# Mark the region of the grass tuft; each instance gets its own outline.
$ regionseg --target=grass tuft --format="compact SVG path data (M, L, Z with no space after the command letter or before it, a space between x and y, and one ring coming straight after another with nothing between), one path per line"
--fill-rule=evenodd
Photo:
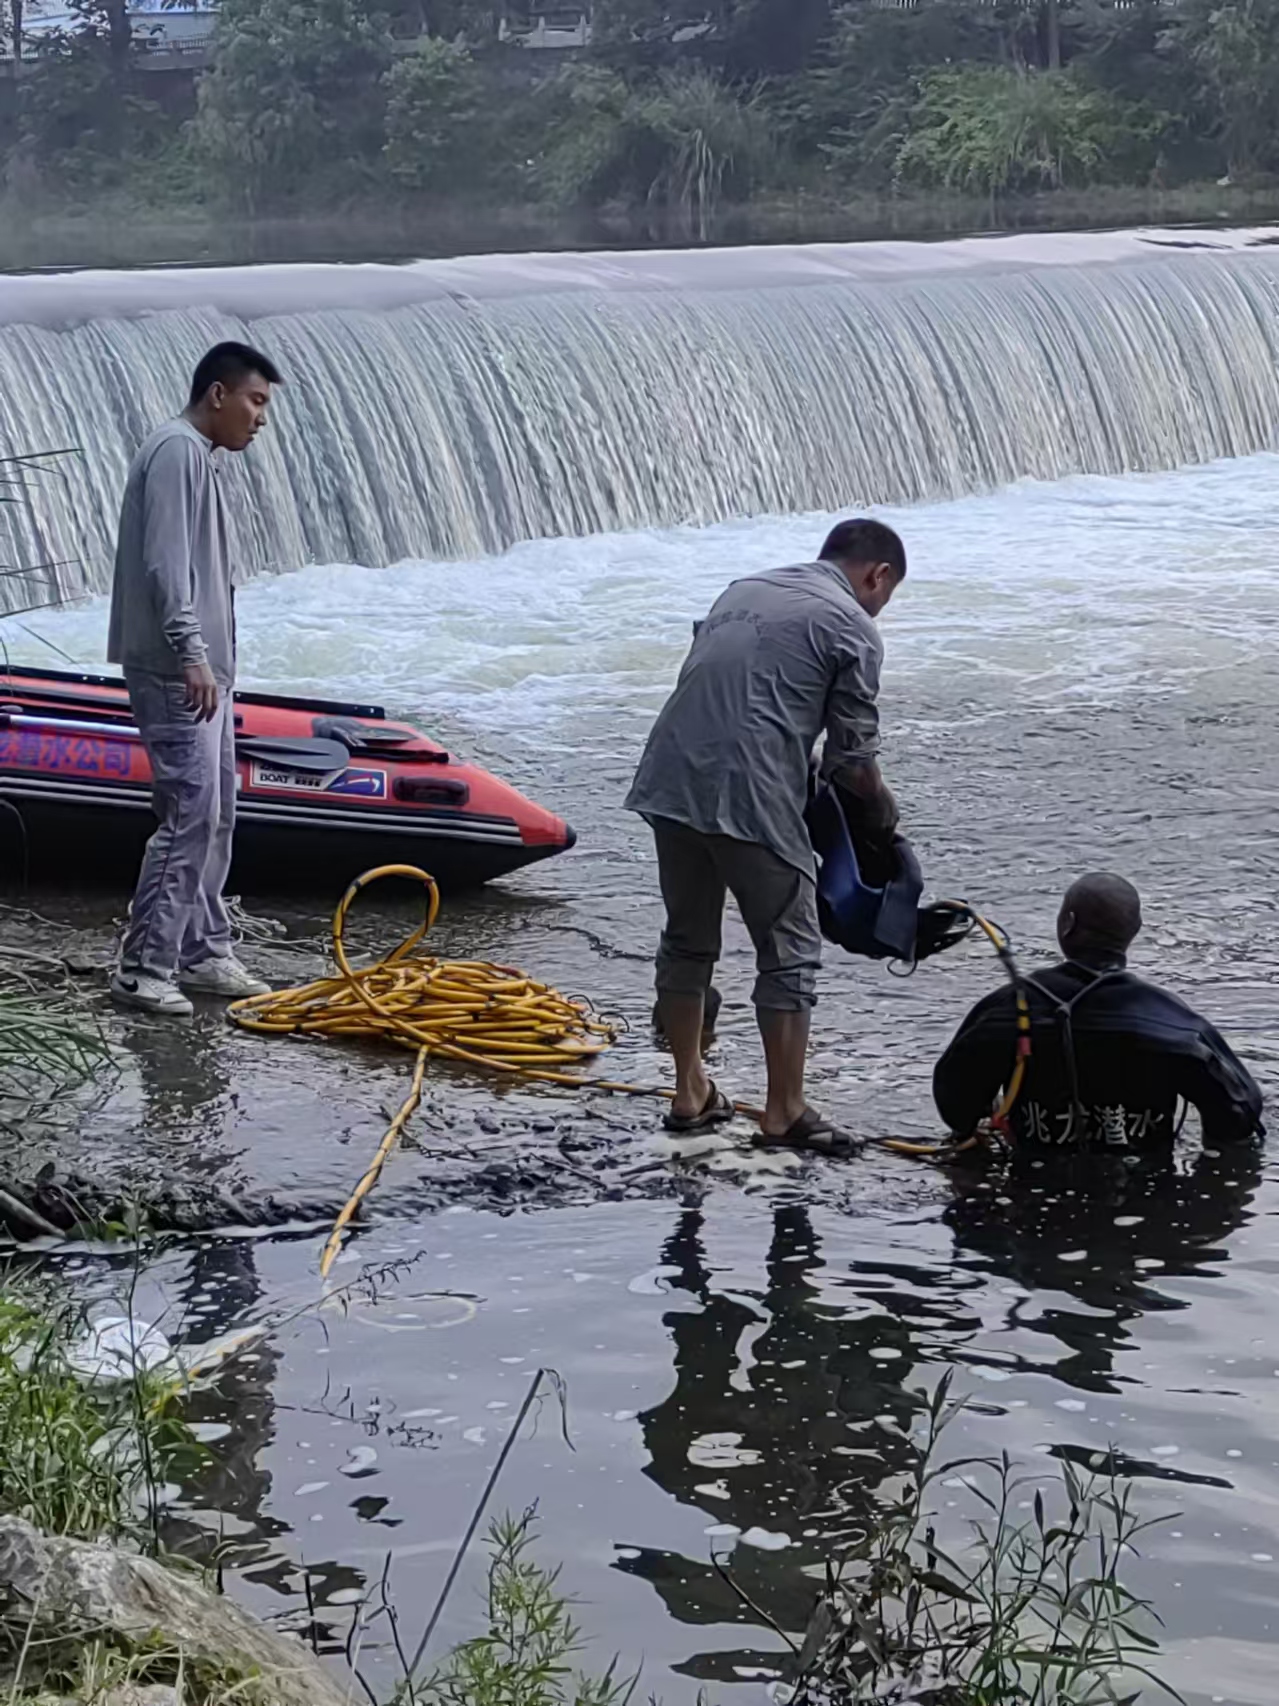
M571 1614L571 1601L559 1589L559 1570L547 1570L530 1557L536 1514L531 1509L518 1518L507 1515L491 1524L489 1541L492 1554L487 1583L488 1632L456 1648L434 1672L420 1680L404 1679L393 1698L393 1706L624 1706L634 1695L637 1678L619 1678L616 1658L602 1675L590 1676L574 1669L571 1662L583 1648L583 1637Z
M911 1702L913 1706L1128 1706L1151 1693L1181 1699L1150 1667L1158 1652L1157 1616L1120 1578L1120 1567L1137 1555L1137 1541L1158 1522L1137 1515L1131 1487L1112 1470L1082 1475L1068 1460L1059 1464L1060 1487L1045 1500L1041 1474L1017 1471L1008 1456L937 1461L940 1436L964 1405L949 1401L950 1373L926 1402L925 1436L901 1497L880 1512L864 1539L833 1564L802 1654L792 1706L853 1706L865 1702ZM929 1488L941 1478L959 1478L981 1510L966 1547L943 1547L928 1508Z
M24 1104L51 1099L90 1079L114 1062L109 1042L84 1004L69 997L36 993L23 983L0 985L0 1101L17 1100Z
M196 1467L205 1453L174 1408L172 1379L137 1367L123 1379L91 1382L73 1370L70 1354L89 1326L83 1312L63 1303L46 1307L34 1297L10 1289L0 1299L0 1513L21 1517L45 1532L86 1540L124 1540L144 1551L156 1552L162 1486Z

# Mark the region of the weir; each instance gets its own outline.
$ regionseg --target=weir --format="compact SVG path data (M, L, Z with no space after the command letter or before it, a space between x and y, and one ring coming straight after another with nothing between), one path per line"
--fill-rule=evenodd
M287 570L311 561L365 564L492 554L522 539L950 497L1024 478L1153 470L1275 448L1279 405L1279 258L1271 233L1155 233L634 255L489 257L397 267L299 267L0 279L0 456L64 449L74 451L0 510L0 563L56 562L63 596L105 589L119 496L132 450L179 403L195 360L212 341L234 335L263 346L288 375L268 434L227 472L244 575ZM2 581L7 609L36 601L43 582Z

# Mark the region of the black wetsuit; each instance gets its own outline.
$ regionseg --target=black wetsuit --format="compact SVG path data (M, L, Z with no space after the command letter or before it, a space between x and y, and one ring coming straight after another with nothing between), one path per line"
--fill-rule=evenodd
M1098 970L1070 961L1025 979L1032 1020L1032 1052L1026 1079L1010 1120L1018 1146L1150 1153L1168 1149L1176 1136L1179 1100L1199 1111L1205 1144L1213 1145L1263 1137L1261 1091L1216 1030L1180 1000L1123 970ZM1017 1053L1016 1007L1010 985L989 996L973 1008L934 1071L934 1099L950 1131L966 1136L988 1115L1010 1076Z

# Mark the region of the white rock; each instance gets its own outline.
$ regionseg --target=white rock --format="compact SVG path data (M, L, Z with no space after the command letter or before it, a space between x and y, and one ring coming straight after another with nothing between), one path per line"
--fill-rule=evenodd
M127 1380L142 1372L148 1372L176 1362L175 1353L167 1337L159 1327L140 1319L118 1316L103 1316L90 1323L84 1336L68 1350L67 1362L74 1372L90 1380Z

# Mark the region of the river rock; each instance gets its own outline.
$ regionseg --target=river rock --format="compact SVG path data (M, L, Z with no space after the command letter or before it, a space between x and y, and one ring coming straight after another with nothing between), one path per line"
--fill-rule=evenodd
M270 1631L231 1600L211 1593L196 1577L174 1572L151 1560L109 1546L47 1536L19 1518L0 1518L0 1598L17 1598L34 1611L38 1627L63 1637L83 1631L109 1631L139 1645L158 1637L195 1659L258 1680L261 1699L275 1706L348 1706L351 1693L296 1640ZM159 1706L172 1699L171 1692L154 1696L134 1690L119 1706Z

